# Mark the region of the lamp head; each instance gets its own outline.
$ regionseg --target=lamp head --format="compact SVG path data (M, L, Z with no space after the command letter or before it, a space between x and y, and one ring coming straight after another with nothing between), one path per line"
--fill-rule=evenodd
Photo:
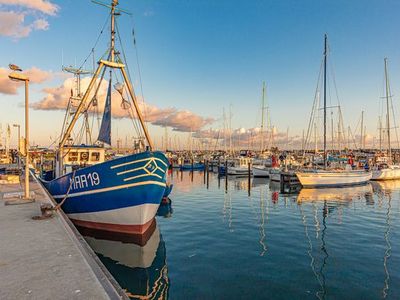
M8 76L11 80L18 81L29 81L29 78L25 75L21 73L13 72L8 75Z

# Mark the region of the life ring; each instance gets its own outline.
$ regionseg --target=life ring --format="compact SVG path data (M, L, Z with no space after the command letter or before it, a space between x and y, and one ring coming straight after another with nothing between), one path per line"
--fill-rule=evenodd
M82 152L80 156L81 156L81 160L87 160L89 156L87 152Z

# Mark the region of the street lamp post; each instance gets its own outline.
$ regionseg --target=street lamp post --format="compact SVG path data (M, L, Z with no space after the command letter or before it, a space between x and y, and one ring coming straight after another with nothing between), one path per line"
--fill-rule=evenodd
M25 75L15 71L22 71L18 68L13 68L9 67L15 72L9 73L9 78L16 81L23 81L25 84L25 146L25 158L26 156L25 165L25 183L24 200L30 200L29 181L29 162L30 161L29 148L29 100L28 102L29 96L28 90L29 86L29 78Z
M18 168L20 168L21 150L20 152L20 125L18 124L13 124L13 128L14 127L18 128L18 137L17 146L18 148L17 147L18 151Z

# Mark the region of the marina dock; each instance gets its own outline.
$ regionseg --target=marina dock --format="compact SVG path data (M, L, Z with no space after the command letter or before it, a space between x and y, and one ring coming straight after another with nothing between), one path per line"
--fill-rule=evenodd
M12 200L14 193L22 193L22 184L0 184L0 253L0 272L8 276L2 276L0 283L0 299L127 299L125 293L104 267L91 249L70 222L61 211L55 212L52 218L41 220L33 220L32 217L40 215L40 204L45 203L51 203L51 200L41 185L31 175L30 179L31 190L35 196L35 202L18 205L5 205L8 201Z

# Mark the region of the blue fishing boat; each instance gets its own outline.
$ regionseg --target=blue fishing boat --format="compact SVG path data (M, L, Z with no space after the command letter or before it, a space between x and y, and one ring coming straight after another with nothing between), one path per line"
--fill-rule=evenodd
M180 166L180 170L182 171L185 171L190 170L188 171L196 170L200 171L205 169L205 167L204 163L194 163L192 164L184 164Z
M169 161L164 153L157 151L152 151L153 144L146 126L124 64L119 54L115 49L115 16L125 12L117 8L118 0L112 0L110 7L111 25L111 41L107 59L100 59L96 70L85 92L82 97L78 86L76 95L71 94L70 103L67 108L74 108L73 114L68 110L66 116L73 115L72 120L64 121L63 132L57 151L55 178L49 181L42 180L45 187L72 221L78 226L93 229L124 233L143 234L148 230L154 219L163 196L171 192L172 186L166 190L167 172ZM113 85L122 98L121 107L127 111L133 122L137 122L139 141L136 153L107 160L105 145L111 145L111 112L112 76L119 71L124 82ZM72 131L79 117L87 118L87 112L91 106L97 106L96 95L107 71L109 70L110 77L102 120L96 144L90 145L73 145L71 141ZM81 69L67 69L79 78L76 82L80 82L79 76L84 73ZM72 101L76 101L80 104L75 109Z
M62 209L75 224L83 227L129 233L144 233L153 220L166 189L166 171L168 167L168 161L163 153L148 151L115 159L76 170L49 182L42 182L56 201L60 202L65 199Z

